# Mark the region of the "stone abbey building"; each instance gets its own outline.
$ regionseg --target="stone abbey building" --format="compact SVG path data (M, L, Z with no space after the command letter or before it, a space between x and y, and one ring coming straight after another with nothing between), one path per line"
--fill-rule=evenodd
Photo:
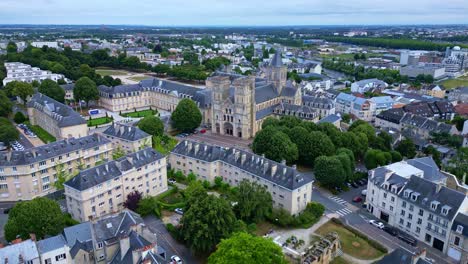
M100 106L111 111L128 111L137 108L152 107L171 112L175 109L180 100L188 98L196 102L203 115L203 123L211 126L212 132L246 139L251 138L261 129L261 124L267 117L288 115L315 122L318 121L319 115L313 107L302 102L302 92L300 87L287 80L287 68L282 62L281 54L277 52L273 57L269 65L263 69L264 77L247 76L221 71L217 71L207 79L205 88L198 88L193 86L155 78L144 80L137 84L108 87L103 85L99 86L100 98Z

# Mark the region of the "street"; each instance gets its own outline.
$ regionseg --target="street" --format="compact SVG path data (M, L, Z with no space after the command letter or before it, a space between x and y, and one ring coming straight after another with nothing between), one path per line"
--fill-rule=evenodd
M390 252L399 247L408 252L412 253L424 248L427 250L427 257L435 260L435 263L444 263L451 264L457 262L454 262L441 252L420 241L418 241L417 247L413 247L388 233L369 224L370 219L379 220L371 214L365 209L361 207L361 203L353 203L352 200L354 196L359 196L362 190L365 189L365 185L358 188L352 188L347 192L343 192L336 196L333 195L325 190L315 187L312 196L312 201L322 203L326 208L326 214L334 214L344 222L366 235L370 238L377 241L389 249Z

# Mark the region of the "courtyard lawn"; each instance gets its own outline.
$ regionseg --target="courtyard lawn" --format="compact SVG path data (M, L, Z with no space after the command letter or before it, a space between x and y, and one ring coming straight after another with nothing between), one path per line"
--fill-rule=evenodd
M333 259L334 260L329 263L331 264L352 264L343 258L341 257L335 257L337 258Z
M316 232L318 234L323 236L330 232L335 232L339 235L343 252L359 259L368 260L372 260L381 257L384 253L376 248L367 241L344 227L331 221L329 221L320 227Z
M92 119L87 121L88 127L92 127L108 123L112 122L112 118L108 117L100 117L102 118L98 118Z
M30 129L32 131L37 135L37 137L45 143L55 142L56 140L56 138L50 134L41 127L37 125L31 125L28 120L25 123Z
M131 77L127 78L130 80L132 80L138 82L152 77L148 76L133 76Z
M449 79L441 82L440 84L444 86L447 89L453 89L459 87L464 87L468 86L468 77L466 76L455 79Z
M126 117L131 117L135 118L144 117L157 114L157 112L156 110L148 109L147 110L137 111L136 112L122 113L121 116Z
M122 70L104 69L96 69L96 74L100 74L102 76L119 75L128 75L128 72Z

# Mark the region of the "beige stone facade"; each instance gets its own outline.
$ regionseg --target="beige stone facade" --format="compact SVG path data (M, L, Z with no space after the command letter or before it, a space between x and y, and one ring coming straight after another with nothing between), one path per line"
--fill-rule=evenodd
M299 213L306 208L308 202L311 201L312 191L312 179L299 173L295 167L289 167L282 163L278 163L258 155L231 148L230 149L188 141L183 141L170 153L168 162L174 171L180 171L186 174L193 172L201 180L206 180L213 183L216 176L221 176L224 182L234 186L238 185L243 180L247 180L256 182L265 187L272 195L274 208L282 208L293 214Z
M166 158L157 152L150 148L146 148L135 153L130 154L119 159L105 163L90 169L82 171L72 179L65 183L65 193L68 211L74 219L81 221L86 221L94 218L121 211L123 208L123 204L128 194L135 191L141 192L144 195L154 196L167 190L167 181Z
M111 157L111 153L112 149L110 141L98 135L93 135L77 139L68 139L37 147L24 151L5 152L0 154L0 201L9 201L28 200L48 194L55 191L54 183L57 179L57 172L61 170L68 175L73 175L79 172L79 168L88 168Z
M119 149L126 153L130 153L135 152L144 148L152 146L152 136L139 129L138 127L115 123L102 132L103 136L112 141L112 146L115 151Z

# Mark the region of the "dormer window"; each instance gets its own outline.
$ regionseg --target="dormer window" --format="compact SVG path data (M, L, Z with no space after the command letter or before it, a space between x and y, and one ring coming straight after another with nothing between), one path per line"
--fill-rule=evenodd
M457 225L456 232L460 234L463 232L463 226L461 225Z
M450 206L444 205L442 208L442 213L443 215L447 215L449 212L451 208Z
M419 193L413 193L411 196L411 200L413 201L417 201L418 197L419 197Z
M432 201L431 204L431 209L435 211L436 210L438 205L439 205L439 202L436 201Z
M410 195L412 191L408 189L404 191L404 196L405 198L409 198Z

